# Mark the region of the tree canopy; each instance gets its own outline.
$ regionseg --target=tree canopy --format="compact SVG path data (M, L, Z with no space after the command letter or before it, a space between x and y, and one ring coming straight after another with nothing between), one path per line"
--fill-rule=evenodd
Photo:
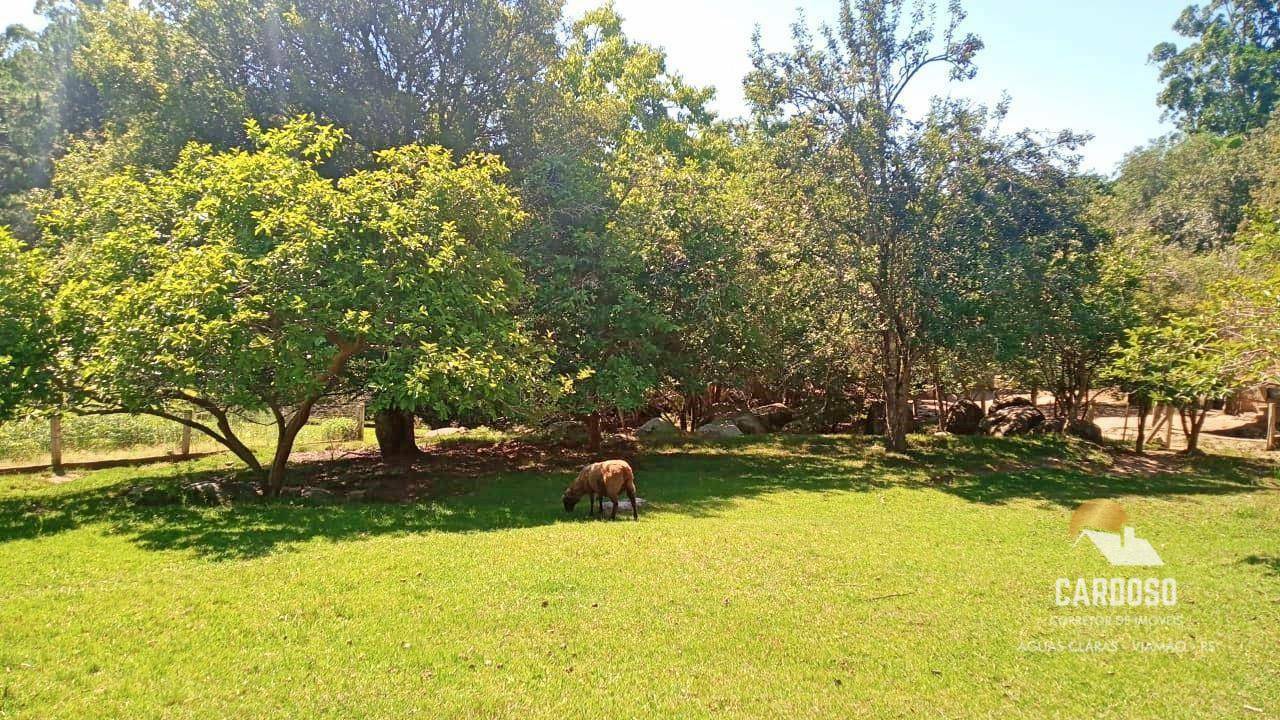
M1151 51L1150 60L1160 66L1160 80L1166 84L1158 99L1168 114L1183 130L1191 132L1203 131L1224 134L1240 133L1265 124L1280 98L1280 10L1272 0L1210 0L1202 5L1189 5L1172 26L1177 33L1192 40L1182 49L1169 42L1160 43Z
M228 446L252 468L259 462L232 430L227 416L241 410L269 410L277 421L279 441L269 485L278 491L291 445L318 400L358 388L373 388L378 402L399 407L426 405L464 409L480 404L513 402L538 372L536 353L511 311L521 292L522 276L505 247L525 217L516 198L499 180L506 170L494 156L473 155L456 162L445 148L411 145L378 152L376 167L331 180L320 175L317 167L335 151L345 132L303 117L271 130L247 124L255 150L219 152L202 143L187 146L172 169L155 173L132 168L81 184L74 177L58 183L39 217L45 236L62 248L54 267L63 280L52 305L56 323L75 354L63 371L70 404L85 411L150 413L190 424ZM215 426L184 420L174 408L185 406L210 415Z

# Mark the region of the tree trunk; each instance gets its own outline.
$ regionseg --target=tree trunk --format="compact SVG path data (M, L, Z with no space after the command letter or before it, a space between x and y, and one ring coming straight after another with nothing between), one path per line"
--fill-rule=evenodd
M416 443L414 432L414 415L410 412L398 410L381 410L375 416L375 433L383 461L390 461L412 459L421 453Z
M946 409L944 400L945 396L940 380L937 379L937 372L935 371L934 389L935 401L937 413L937 427L939 431L945 431L945 419Z
M1205 400L1192 405L1189 427L1184 414L1184 431L1187 435L1185 453L1189 455L1198 453L1198 442L1203 425L1207 416L1209 402Z
M907 449L907 435L913 422L910 410L909 390L910 386L910 357L897 332L893 330L888 330L883 333L884 386L885 422L885 438L887 450L896 451L903 451Z
M602 441L601 424L599 412L592 412L586 419L588 434L588 449L594 452L600 449Z
M1135 448L1136 453L1143 454L1145 450L1146 434L1146 417L1151 405L1149 400L1139 399L1137 403L1138 414L1137 433Z
M298 434L309 418L312 405L312 400L303 403L289 420L285 423L283 415L277 414L278 439L277 444L269 470L264 495L268 497L278 497L282 489L289 457L296 438Z

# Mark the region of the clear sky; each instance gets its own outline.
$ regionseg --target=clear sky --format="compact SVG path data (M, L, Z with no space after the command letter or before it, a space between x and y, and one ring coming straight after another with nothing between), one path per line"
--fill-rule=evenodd
M1177 40L1169 27L1189 0L965 0L966 30L978 34L987 45L977 58L979 71L974 81L949 85L942 73L926 76L909 106L920 109L929 95L952 93L994 104L1005 91L1013 98L1008 127L1090 132L1095 138L1084 151L1086 168L1108 173L1129 149L1172 129L1161 121L1155 98L1159 88L1156 69L1145 61L1148 53L1161 40ZM666 49L670 66L695 84L717 87L716 108L724 115L740 115L745 108L740 81L750 68L748 53L753 26L760 24L766 48L778 50L788 47L790 27L801 7L812 23L834 19L837 0L614 0L631 36ZM33 0L0 0L0 28L14 22L30 23ZM599 0L567 0L567 12L574 16L599 4Z
M1170 27L1189 0L963 0L968 17L963 30L980 35L987 47L977 56L978 76L972 81L949 85L943 72L926 77L909 108L925 109L928 95L951 93L994 104L1005 91L1013 98L1007 127L1051 130L1070 129L1094 135L1084 152L1085 168L1109 173L1128 150L1172 129L1159 118L1157 69L1145 61L1150 50L1162 40L1179 40ZM717 87L717 108L725 116L744 112L741 79L750 69L748 54L753 26L760 24L766 49L781 50L789 46L789 33L798 8L803 8L811 24L834 20L837 0L614 0L630 36L666 48L670 66L692 83ZM567 11L575 15L599 3L595 0L567 0Z

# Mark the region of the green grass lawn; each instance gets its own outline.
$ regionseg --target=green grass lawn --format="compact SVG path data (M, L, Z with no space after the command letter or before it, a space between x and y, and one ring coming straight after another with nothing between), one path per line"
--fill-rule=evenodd
M660 448L634 458L640 494L651 502L639 523L587 521L584 504L567 517L558 502L571 471L511 473L441 482L438 500L410 504L274 502L215 507L130 502L127 488L230 472L225 459L87 473L56 487L40 477L0 477L0 718L737 717L1273 717L1280 713L1280 493L1276 467L1255 458L1211 458L1149 467L1063 442L918 438L923 448L909 459L843 438L789 438ZM1073 546L1066 537L1070 512L1082 499L1117 498L1166 561L1162 568L1112 568L1086 541ZM1064 608L1054 605L1057 577L1172 576L1179 586L1176 608ZM1115 651L1053 651L1055 644Z

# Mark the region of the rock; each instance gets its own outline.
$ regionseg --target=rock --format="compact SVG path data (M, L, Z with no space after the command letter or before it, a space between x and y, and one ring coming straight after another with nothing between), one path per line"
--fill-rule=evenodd
M434 438L443 437L466 433L469 429L465 427L442 427L425 432L425 436Z
M571 447L587 445L589 438L588 430L585 423L578 421L568 420L553 423L547 426L543 432L546 437L556 443Z
M727 420L718 420L706 424L696 429L696 434L708 438L721 439L739 437L744 434L738 426Z
M1059 417L1054 417L1048 419L1040 425L1033 431L1037 434L1064 433L1066 422L1065 418Z
M995 401L991 407L990 413L1012 407L1034 407L1030 400L1027 398L1016 396Z
M1037 409L1029 405L1016 404L1003 407L994 411L980 422L979 430L995 437L1016 436L1029 434L1046 420L1044 415Z
M281 497L295 497L303 499L322 500L330 499L334 497L334 493L324 488L313 486L287 486L282 488L280 493Z
M783 403L773 403L752 409L751 413L757 417L767 426L770 431L778 431L796 418L794 412Z
M1095 444L1101 444L1103 441L1103 430L1095 423L1084 420L1073 419L1065 423L1065 433L1082 439Z
M744 434L750 435L761 434L767 434L770 430L760 418L749 412L745 412L726 419L735 426Z
M674 437L682 434L677 426L664 418L660 417L656 417L649 420L636 429L636 435L643 437Z
M953 405L947 412L944 422L944 430L953 434L964 435L978 434L984 415L981 406L975 402L968 400L961 400Z
M212 505L223 504L228 500L223 488L219 483L212 481L199 481L185 486L184 490L188 498L196 502Z

